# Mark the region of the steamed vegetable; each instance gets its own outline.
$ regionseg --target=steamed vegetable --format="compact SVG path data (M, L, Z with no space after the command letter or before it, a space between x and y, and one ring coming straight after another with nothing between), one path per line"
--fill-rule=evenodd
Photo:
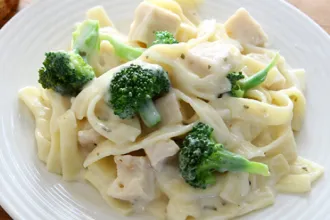
M264 82L266 78L268 73L277 63L280 57L278 53L277 53L270 63L266 68L251 76L246 78L245 77L241 72L237 72L229 73L227 77L231 83L232 87L230 92L232 96L237 97L244 97L245 94L248 90L257 86Z
M124 42L122 42L115 37L114 37L110 35L103 34L100 36L101 40L104 40L109 41L112 45L114 49L117 56L123 59L128 60L133 60L139 57L143 53L144 49L136 47L133 47L128 45Z
M175 44L179 43L175 38L172 33L171 33L167 31L156 31L155 34L155 40L152 45L159 44Z
M132 64L122 69L114 75L109 88L110 97L108 104L114 109L114 113L123 119L130 118L138 113L146 126L150 127L154 126L161 121L161 117L156 108L153 102L153 99L168 92L171 87L167 72L162 67L158 65L143 63L138 64Z
M268 166L264 164L250 161L239 155L226 150L223 145L214 141L211 136L212 136L213 128L203 123L198 123L185 138L179 154L179 166L180 172L184 180L193 187L205 189L210 185L214 184L216 180L215 173L218 172L222 173L227 171L240 172L245 172L267 176L269 175Z
M115 50L116 55L123 59L128 60L133 60L139 57L143 53L144 49L130 46L112 36L108 35L101 35L101 39L109 41L111 43ZM159 44L174 44L178 43L178 42L170 32L166 31L159 31L155 32L155 40L152 45Z
M65 96L75 96L82 90L86 83L87 83L95 77L95 73L90 65L98 55L100 50L100 42L103 40L109 41L114 48L116 55L125 60L133 60L139 57L143 53L144 49L130 46L110 35L100 33L99 28L99 21L87 20L77 26L76 30L73 32L72 45L72 51L68 52L64 51L55 51L46 53L46 58L43 63L43 67L39 70L39 83L46 89L51 89ZM164 43L169 44L177 43L177 42L172 34L166 31L160 31L155 33L155 40L154 44ZM163 69L162 72L164 77L166 75L165 80L157 73L152 76L147 76L148 80L153 81L168 81L167 74ZM146 102L144 106L137 104L141 109L139 111L143 113L152 108L151 102ZM147 93L151 97L161 92L154 88L158 86L153 85L151 94ZM144 115L147 123L151 123L146 118L151 116ZM138 78L146 74L138 74ZM144 71L149 73L153 71L147 71L141 67ZM122 115L118 109L116 112L120 115ZM135 83L145 83L144 81ZM160 117L155 115L155 118Z
M46 53L46 58L42 65L44 65L39 71L39 82L43 88L47 89L51 89L65 96L75 96L82 90L84 85L95 77L94 72L92 67L87 64L81 56L73 52L58 51L56 52L50 52Z
M43 67L40 68L39 73L39 83L46 89L51 89L65 96L75 96L83 89L84 85L94 78L95 74L93 68L88 64L89 60L99 52L100 42L98 34L99 30L99 25L97 21L87 20L77 26L76 30L73 34L73 51L65 52L67 51L57 51L47 52L45 55L46 57L43 63Z
M83 23L79 24L74 32L73 31L72 38L72 45L73 51L83 57L85 61L91 65L93 57L98 57L100 49L100 42L101 42L99 34L99 22L94 20L85 20Z

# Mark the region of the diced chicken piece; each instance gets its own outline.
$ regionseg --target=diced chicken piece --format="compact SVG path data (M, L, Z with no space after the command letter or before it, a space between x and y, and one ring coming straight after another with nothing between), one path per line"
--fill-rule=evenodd
M90 130L82 130L78 132L78 141L80 145L80 146L89 148L90 147L96 146L101 140L103 140L102 136L97 132L93 129L88 129Z
M174 92L171 92L164 96L156 100L155 105L160 114L162 119L161 122L160 126L175 124L182 122L183 119L178 100Z
M117 177L115 181L111 184L108 190L108 195L118 199L128 201L134 204L138 203L141 204L146 204L152 200L156 197L155 177L152 169L146 157L137 157L129 155L122 156L115 156L114 159L117 166Z
M145 43L147 45L151 45L154 40L154 31L163 31L165 30L170 32L175 35L180 27L181 22L181 18L176 14L168 10L162 8L158 6L146 2L142 2L137 8L135 12L135 16L134 21L131 26L129 34L129 41L137 41Z
M160 171L162 169L163 165L167 158L168 158L175 155L179 150L180 149L176 143L172 140L169 140L165 141L160 141L158 142L153 146L146 148L145 151L151 163L152 167L153 167L158 171Z
M229 73L227 72L238 70L240 69L242 57L239 49L231 44L224 44L220 42L217 41L213 42L206 42L199 44L191 49L186 55L181 57L185 59L186 64L193 72L197 74L201 77L204 77L211 74L218 74L225 75Z
M237 10L235 14L228 19L225 24L225 28L227 32L230 37L239 41L244 44L250 44L258 46L264 46L268 39L268 38L266 34L260 25L245 9L241 8L242 9Z
M223 185L223 190L220 194L220 197L226 201L236 204L240 204L244 198L248 195L250 191L249 180L249 174L247 173L227 173L226 178L226 182L224 186Z

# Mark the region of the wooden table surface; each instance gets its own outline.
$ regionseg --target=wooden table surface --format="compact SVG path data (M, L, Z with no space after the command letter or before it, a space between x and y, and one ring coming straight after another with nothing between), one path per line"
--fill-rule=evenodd
M304 12L311 17L319 24L330 34L330 0L287 0L290 2L298 8ZM11 219L4 210L3 210L0 205L0 220L7 220ZM23 0L20 4L20 9L24 8L30 1L31 0Z

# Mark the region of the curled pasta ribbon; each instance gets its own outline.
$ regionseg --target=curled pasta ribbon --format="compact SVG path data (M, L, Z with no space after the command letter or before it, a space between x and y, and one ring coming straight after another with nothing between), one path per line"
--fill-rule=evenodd
M179 136L184 134L191 130L194 124L183 126L185 125L174 125L166 126L150 134L141 140L134 143L118 145L115 144L111 141L107 140L101 143L89 154L84 163L84 168L95 162L105 157L112 155L119 155L126 154L130 152L139 150L140 149L147 148L151 146L158 141L163 140L167 140L171 138Z
M60 138L60 152L62 172L63 179L68 181L72 181L78 179L80 172L83 168L82 163L83 163L83 159L78 147L77 126L77 122L74 114L72 110L69 110L59 117L58 122Z
M158 64L169 68L169 73L173 87L177 88L187 94L195 96L207 100L211 100L216 99L218 95L228 91L230 91L230 85L228 81L220 74L212 74L205 77L201 78L197 75L186 68L184 64L180 60L180 56L187 51L187 46L184 44L180 44L180 45L169 47L163 45L155 46L145 51L145 56L148 56L150 60Z
M113 111L107 106L105 106L106 111L108 116L106 120L102 120L95 114L97 102L101 102L101 105L106 105L102 99L103 96L97 94L91 101L88 107L87 114L87 118L89 122L93 129L106 138L116 144L124 144L128 142L134 142L139 135L141 134L141 130L140 123L137 117L132 119L124 120L120 119L118 116L114 115Z
M47 168L49 172L57 173L58 174L62 174L61 152L60 139L60 131L58 122L58 118L62 115L69 109L70 105L70 100L66 97L64 97L57 93L53 91L49 90L48 89L46 93L50 101L52 109L52 115L50 121L51 142L51 146L47 161Z
M219 102L231 111L231 117L234 119L239 119L251 122L257 124L263 124L268 126L272 126L286 124L292 121L293 113L293 104L290 98L283 92L279 91L280 92L269 92L269 94L275 104L257 101L257 100L242 98L237 98L226 96L213 102L213 105L220 105ZM261 97L267 102L267 97L264 98L261 93Z
M25 87L19 91L19 97L25 104L33 114L36 122L35 135L37 143L38 151L38 156L41 161L47 163L48 155L50 151L51 142L50 125L50 120L52 113L50 106L49 100L44 99L42 95L43 90L33 87Z
M130 62L112 69L95 79L86 86L85 87L78 95L74 100L72 104L71 108L75 114L76 118L79 120L81 120L87 116L88 107L89 107L91 100L95 98L95 96L100 95L105 95L107 91L114 73L118 72L120 69L130 65L132 63Z
M263 152L255 146L248 141L244 140L230 132L227 126L216 110L209 104L197 98L193 98L186 95L178 90L173 89L178 98L188 103L195 111L201 121L209 125L214 128L214 137L216 141L225 145L229 149L244 156L249 159L256 157L264 156Z

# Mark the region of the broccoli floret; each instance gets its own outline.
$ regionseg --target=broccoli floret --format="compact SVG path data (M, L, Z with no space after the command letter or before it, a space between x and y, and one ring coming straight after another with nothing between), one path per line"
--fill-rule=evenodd
M170 88L170 81L168 77L168 74L161 66L152 64L142 63L138 64L132 64L122 69L114 75L109 88L110 97L108 104L114 109L114 113L123 119L134 117L133 116L138 112L146 126L151 127L156 125L161 119L160 115L155 107L152 99L168 92Z
M94 58L95 50L96 52L94 45L98 45L99 50L99 45L101 40L109 41L113 47L117 56L125 60L130 61L139 58L144 51L144 48L139 48L128 45L124 42L121 41L115 37L104 33L99 33L99 28L98 21L87 20L86 22L90 24L97 24L97 29L95 25L94 26L90 25L83 28L77 28L73 35L73 47L88 63L93 56ZM174 44L178 42L170 32L166 31L156 31L155 34L155 40L152 44ZM77 39L76 35L77 36L86 36L82 39Z
M51 89L65 96L76 96L82 89L85 84L94 78L94 72L92 67L87 64L81 56L73 52L58 51L56 52L49 52L45 54L46 58L43 63L44 66L39 70L39 82L43 88L47 89Z
M244 97L246 91L259 85L264 82L266 78L268 73L277 63L280 57L278 53L277 53L270 63L266 68L251 76L246 78L244 76L241 72L236 73L238 72L228 73L227 77L231 83L232 87L231 90L231 95L235 97Z
M97 57L99 53L100 49L100 45L99 26L99 22L95 20L85 20L83 23L79 24L74 32L73 31L72 38L72 45L73 51L80 55L82 57L83 57L86 62L91 65L93 57Z
M100 43L102 40L106 40L110 42L114 48L117 56L127 60L133 60L139 57L143 53L144 49L130 46L120 41L112 36L100 33L99 28L99 21L87 20L77 26L76 30L73 32L72 45L72 52L59 51L55 52L55 51L47 53L45 61L43 62L44 66L39 71L39 82L44 88L53 90L63 95L70 96L76 96L82 89L85 84L94 78L95 74L91 66L94 60L98 55L100 48ZM155 36L164 35L159 38L172 37L167 34L159 34L162 32L157 32ZM146 109L150 109L150 107L145 107Z
M240 172L247 172L267 176L269 175L268 166L264 164L250 161L239 155L233 153L225 149L223 145L215 142L212 137L213 128L203 123L198 123L186 137L184 138L183 145L179 153L179 167L181 175L187 183L196 188L200 188L204 189L215 183L216 179L214 172L218 172L222 173L227 171Z
M73 51L68 52L64 51L56 51L45 53L46 57L43 63L43 67L40 68L39 73L39 83L46 89L51 89L65 96L75 96L83 89L84 85L94 78L95 74L92 67L88 63L91 58L99 51L100 44L100 40L98 35L99 25L96 21L87 20L77 26L76 30L73 34Z
M155 34L155 40L152 44L152 45L161 44L175 44L179 43L175 38L172 33L171 33L167 31L156 31Z

